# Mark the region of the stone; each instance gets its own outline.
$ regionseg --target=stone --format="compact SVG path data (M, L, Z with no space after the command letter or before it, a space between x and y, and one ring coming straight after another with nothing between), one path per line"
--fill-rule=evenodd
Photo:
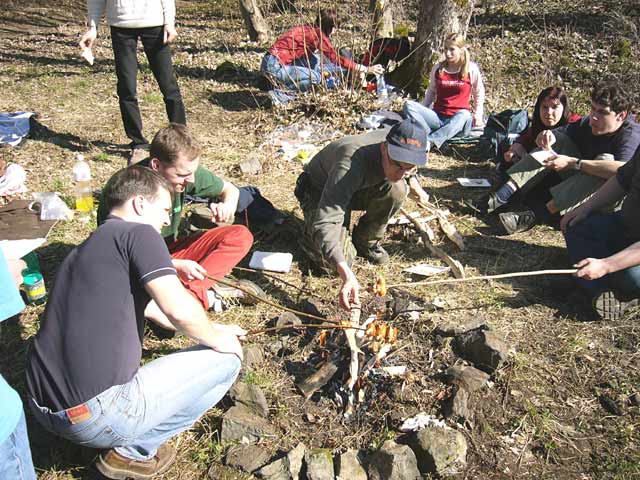
M229 409L223 416L221 430L221 442L229 441L240 440L244 437L251 442L257 442L263 439L275 437L277 433L275 427L265 419L257 415L246 407L241 405L237 405Z
M453 385L461 386L470 393L473 393L481 388L486 384L490 377L488 374L471 366L451 366L444 373L444 377L446 382Z
M361 461L361 456L359 451L354 449L350 449L336 457L335 462L336 476L343 480L367 480L367 475Z
M291 480L292 477L290 475L288 465L288 461L286 457L283 457L261 468L254 473L257 477L262 478L268 480Z
M242 173L246 175L256 175L262 171L262 164L259 158L251 156L239 163L239 167Z
M262 346L254 344L243 346L243 367L249 370L261 365L264 361L264 352Z
M302 312L312 315L325 318L326 314L322 312L325 308L321 300L314 298L307 298L302 301ZM313 323L316 323L317 319L310 318L306 318Z
M446 321L440 324L435 328L434 333L446 337L453 337L457 335L480 329L487 330L488 328L484 318L480 317L476 317L469 320L458 322L452 320Z
M294 479L298 479L301 471L306 450L305 444L301 442L296 445L296 447L287 453L288 466L290 475Z
M640 406L640 393L633 393L629 398L629 403L633 406Z
M333 460L331 452L329 449L315 448L306 451L304 456L306 467L306 472L307 480L334 480L334 471Z
M452 346L455 353L461 357L473 363L475 367L486 372L491 374L503 364L507 357L508 348L504 341L497 336L494 332L482 330L474 330L469 332L457 335L452 342Z
M436 474L441 476L452 475L463 469L466 465L467 443L463 435L459 432L449 427L428 426L416 432L411 438L410 444L417 459L418 467L423 474Z
M285 480L298 479L301 471L306 448L303 443L298 443L298 445L284 456L265 466L253 473L258 477L270 480Z
M406 445L400 445L391 440L387 440L377 452L373 453L368 463L368 474L370 480L417 480L421 479L421 475L418 469L416 457L412 449Z
M251 473L265 465L269 459L269 455L265 449L256 445L246 445L241 444L230 447L225 456L225 465L249 473Z
M229 391L230 398L234 401L236 405L243 405L256 414L266 418L269 411L267 402L264 393L257 385L244 383L245 382L238 381L233 385Z
M452 394L443 402L443 413L446 418L450 418L456 421L472 420L473 413L468 409L469 398L469 393L465 388L459 387L454 387Z
M298 326L302 325L302 320L298 316L291 312L285 311L280 314L277 318L275 326L277 327L281 327Z

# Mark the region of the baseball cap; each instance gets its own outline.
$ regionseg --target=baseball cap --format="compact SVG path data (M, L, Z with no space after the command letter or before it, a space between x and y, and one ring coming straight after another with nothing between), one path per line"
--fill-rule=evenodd
M389 155L395 161L412 164L418 166L424 166L427 161L426 157L427 141L427 133L425 129L413 119L405 119L392 127L386 138Z

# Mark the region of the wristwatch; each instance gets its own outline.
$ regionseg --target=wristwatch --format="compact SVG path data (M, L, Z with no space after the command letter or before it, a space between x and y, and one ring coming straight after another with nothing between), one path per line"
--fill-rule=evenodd
M577 170L581 170L581 165L582 159L580 158L579 157L574 165L574 169Z

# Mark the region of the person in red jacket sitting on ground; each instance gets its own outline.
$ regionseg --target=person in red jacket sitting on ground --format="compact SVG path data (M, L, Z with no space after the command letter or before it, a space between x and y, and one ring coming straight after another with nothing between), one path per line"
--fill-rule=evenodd
M337 13L335 9L321 9L313 25L302 25L293 27L279 37L263 58L261 66L261 72L276 84L281 85L290 90L308 91L312 85L321 83L325 72L331 75L344 69L361 73L380 75L384 72L383 66L379 65L365 66L337 53L331 42L330 37L338 27Z

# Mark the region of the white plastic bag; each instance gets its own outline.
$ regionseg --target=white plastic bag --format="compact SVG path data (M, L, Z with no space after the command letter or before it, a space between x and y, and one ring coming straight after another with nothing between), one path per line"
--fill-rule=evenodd
M73 216L73 212L55 192L36 192L33 195L34 200L31 204L29 209L34 210L34 204L40 204L40 220L70 220Z

